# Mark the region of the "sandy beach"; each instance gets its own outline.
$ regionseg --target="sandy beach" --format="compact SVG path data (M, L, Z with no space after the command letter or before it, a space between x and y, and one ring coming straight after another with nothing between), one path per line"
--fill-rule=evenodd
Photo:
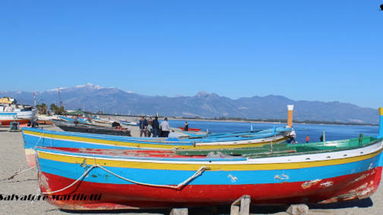
M0 128L0 146L1 144L0 158L1 165L0 172L0 195L5 196L14 194L19 195L39 194L39 190L37 184L37 173L36 169L30 169L12 178L9 177L22 170L28 169L24 154L22 137L21 132L8 132L8 129ZM329 205L315 206L310 206L310 214L370 214L375 215L382 214L383 208L383 191L381 187L371 198L363 200ZM10 201L0 200L0 214L70 214L74 212L62 211L44 201ZM253 214L286 214L283 207L252 207L251 209ZM106 212L101 214L152 214L168 214L169 210L143 211L145 210L135 211ZM229 213L229 210L223 209L214 210L207 208L190 210L190 214L212 214L216 214Z

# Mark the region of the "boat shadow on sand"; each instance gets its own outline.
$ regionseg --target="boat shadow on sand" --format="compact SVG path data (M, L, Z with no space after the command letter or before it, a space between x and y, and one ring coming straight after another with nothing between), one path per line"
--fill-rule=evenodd
M320 210L323 212L330 212L334 209L341 209L362 208L368 208L373 206L373 202L370 197L362 200L356 200L327 204L308 204L309 210ZM118 210L96 211L82 211L64 210L60 210L60 211L73 214L136 214L159 215L165 215L170 213L170 209L153 209L151 210ZM229 214L230 212L230 206L220 206L218 207L205 207L189 208L189 215L210 215L214 214L218 215ZM266 206L252 205L250 213L253 214L272 214L284 212L288 209L289 205L284 205Z
M341 209L362 208L368 208L373 206L373 202L371 198L367 198L365 199L348 201L335 203L325 204L307 204L310 210L321 210L322 212L326 212L330 213L332 211L330 210ZM289 205L282 205L284 206L278 205L280 206L252 206L251 209L251 213L254 214L271 214L283 212L287 211Z

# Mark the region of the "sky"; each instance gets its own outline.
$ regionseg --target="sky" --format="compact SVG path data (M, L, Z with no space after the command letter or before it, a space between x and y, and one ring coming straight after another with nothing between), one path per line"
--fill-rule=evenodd
M338 101L353 103L363 107L374 107L383 106L383 94L381 88L383 81L383 11L379 11L380 0L365 1L347 0L298 1L272 0L247 1L205 0L182 1L132 0L35 1L1 0L0 8L0 91L20 90L27 91L38 91L60 87L67 87L89 83L126 90L148 95L194 95L201 90L233 98L252 96L281 95L297 100Z

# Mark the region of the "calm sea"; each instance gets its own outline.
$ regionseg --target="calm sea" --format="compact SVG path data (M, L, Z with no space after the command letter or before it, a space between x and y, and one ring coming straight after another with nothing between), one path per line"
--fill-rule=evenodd
M323 131L327 132L326 133L326 140L335 140L353 138L357 137L361 134L372 136L377 136L378 132L378 126L367 126L345 125L335 125L313 124L293 124L297 134L297 138L298 142L304 142L306 136L310 136L311 142L318 142ZM285 126L285 124L259 123L235 122L228 122L202 121L188 121L190 128L199 128L203 130L208 130L215 133L226 132L249 131L252 124L253 130L260 130L272 128L278 126ZM185 121L179 120L172 120L168 123L170 123L171 127L183 127Z

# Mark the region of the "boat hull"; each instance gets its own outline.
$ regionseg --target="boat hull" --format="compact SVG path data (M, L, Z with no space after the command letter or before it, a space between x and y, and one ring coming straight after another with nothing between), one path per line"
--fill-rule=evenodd
M36 122L41 125L53 125L53 122L50 120L37 120Z
M130 131L126 130L121 130L110 128L103 128L95 127L80 126L82 125L76 126L71 126L61 125L57 125L59 128L65 131L74 132L86 133L97 134L115 135L120 136L131 136L130 133Z
M382 151L382 140L377 140L363 147L337 151L258 158L232 157L216 158L207 157L203 158L149 158L88 153L81 153L39 148L37 150L40 188L43 193L47 194L51 203L65 209L84 210L134 208L185 207L229 204L243 195L250 195L253 204L327 203L367 198L377 190L381 179L382 165L381 155ZM60 200L55 199L53 195L75 195L73 194L102 195L97 201Z
M23 131L24 142L25 148L32 148L37 146L48 147L86 148L93 148L116 149L116 148L127 149L139 148L144 149L161 149L165 150L184 149L211 149L238 148L242 148L257 147L272 143L274 144L283 142L287 140L288 136L284 134L273 136L268 136L255 138L231 140L219 139L203 141L203 139L195 140L191 139L155 138L148 138L128 137L81 133L65 132L52 131L30 128L25 128Z
M24 146L26 158L29 166L35 166L35 154L34 149L39 146L44 147L78 148L110 149L148 149L163 150L186 149L207 149L240 148L259 147L271 143L276 144L284 142L289 138L285 135L279 135L270 137L250 139L246 140L230 141L203 142L195 144L195 140L184 140L176 141L171 139L159 138L135 138L119 136L112 136L96 134L91 134L67 132L62 132L52 131L30 128L25 128L23 131Z
M71 196L80 195L99 195L100 199L88 201L70 200L54 200L51 195L48 201L60 208L71 210L110 210L121 209L144 208L187 207L198 206L221 205L229 205L238 198L244 195L250 195L252 204L280 204L303 203L331 203L350 200L367 198L377 190L381 179L381 166L373 169L358 173L336 177L318 180L263 184L229 185L189 185L179 190L138 185L129 184L113 184L86 182L82 181L80 185L67 190L64 195L70 194ZM74 182L74 180L60 176L47 173L40 173L40 187L43 192L47 191L60 189Z
M17 122L20 124L26 124L31 121L34 117L36 112L35 110L30 110L32 111L24 111L6 112L0 112L0 126L9 126L11 122Z
M193 128L188 128L188 131L194 132L198 132L202 130L201 129ZM179 129L184 131L186 129L183 127L178 127Z
M10 119L4 120L0 119L0 126L9 126L11 122L18 122L20 124L26 124L31 121L28 119Z

